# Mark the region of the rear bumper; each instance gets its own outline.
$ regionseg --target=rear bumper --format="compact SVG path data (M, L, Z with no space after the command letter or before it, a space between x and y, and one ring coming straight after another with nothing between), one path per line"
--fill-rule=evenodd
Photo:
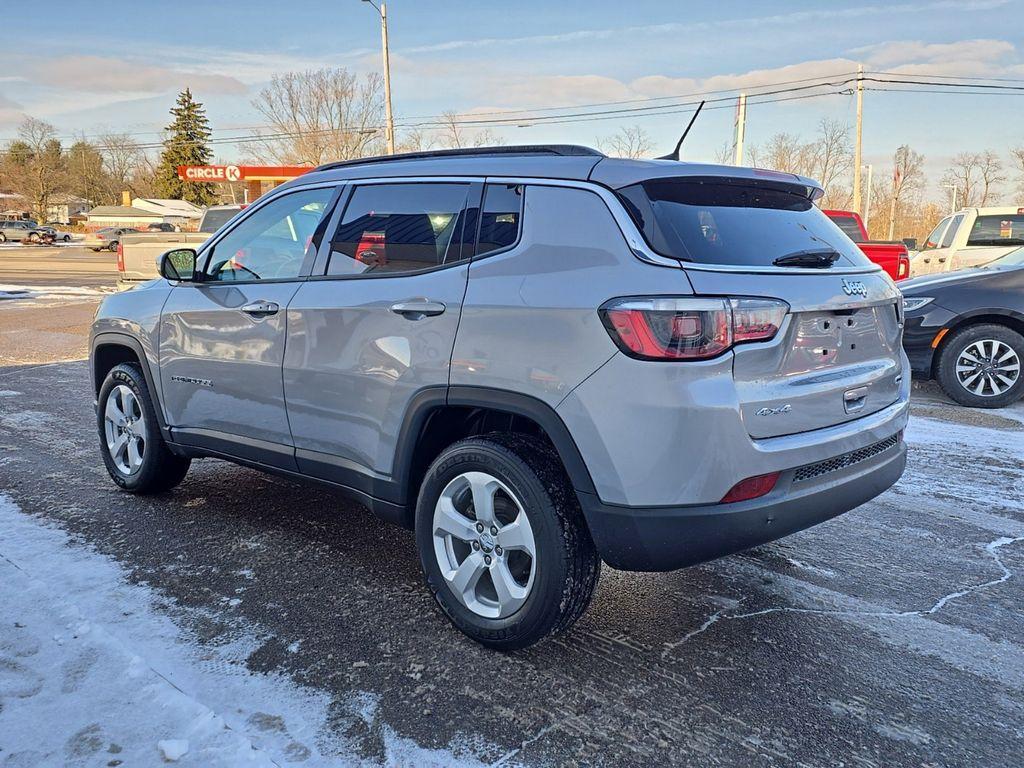
M807 479L797 479L797 469L784 473L771 493L757 499L729 504L670 507L630 507L604 504L596 495L578 493L594 541L604 561L614 569L639 571L668 571L710 560L774 540L832 518L865 503L893 485L903 473L906 461L906 445L900 437L894 445L865 460Z

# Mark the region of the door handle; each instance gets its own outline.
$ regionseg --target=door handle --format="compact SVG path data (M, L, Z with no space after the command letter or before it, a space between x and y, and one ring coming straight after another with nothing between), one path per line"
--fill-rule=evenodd
M440 302L435 302L427 300L414 300L416 301L401 302L394 304L390 307L391 311L404 317L411 320L418 320L430 316L434 316L442 314L446 309L446 305Z
M945 257L941 257L937 259L939 263L944 263L946 262L946 258Z
M268 301L258 301L242 306L241 311L253 317L260 318L276 314L280 308L277 303Z

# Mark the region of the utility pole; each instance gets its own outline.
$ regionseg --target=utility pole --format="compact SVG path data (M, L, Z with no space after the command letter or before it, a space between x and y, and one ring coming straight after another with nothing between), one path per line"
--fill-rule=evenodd
M373 6L377 11L381 19L383 65L386 127L385 134L387 149L387 154L391 155L395 154L395 144L390 81L389 53L386 6L386 2L381 2L379 6L371 0L363 0Z
M739 93L735 122L735 141L734 166L740 166L743 164L745 125L746 93Z
M894 169L892 184L892 189L889 218L888 241L894 240L895 226L895 222L898 206L898 197L902 187L902 173L898 163Z
M865 229L869 228L871 206L872 190L872 180L873 166L869 163L867 166L867 184L865 198L865 204L863 218Z
M856 103L856 117L853 198L853 207L856 212L861 213L861 175L862 153L862 129L863 107L863 65L859 63L857 68Z

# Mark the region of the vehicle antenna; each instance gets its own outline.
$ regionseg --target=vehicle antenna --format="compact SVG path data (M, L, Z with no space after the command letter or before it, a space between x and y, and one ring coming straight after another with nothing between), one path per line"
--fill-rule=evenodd
M668 155L657 158L658 159L679 161L680 157L680 149L683 142L687 136L701 110L706 102L703 99L695 111L682 135L677 143L673 152Z

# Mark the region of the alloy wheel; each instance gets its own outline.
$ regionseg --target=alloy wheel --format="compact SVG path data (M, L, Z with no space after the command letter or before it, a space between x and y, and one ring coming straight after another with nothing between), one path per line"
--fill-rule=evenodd
M974 395L982 397L994 397L1002 394L1015 385L1020 377L1021 362L1018 353L1006 343L995 339L980 339L967 345L958 355L955 369L957 380L964 389Z
M147 427L140 403L134 392L126 385L116 385L108 394L104 408L104 429L107 448L115 466L123 475L132 475L141 468L148 438Z
M473 471L460 474L446 485L435 506L432 531L434 551L443 578L459 602L475 614L489 619L505 619L521 608L530 594L536 571L536 542L528 516L518 498L502 481L485 472Z

